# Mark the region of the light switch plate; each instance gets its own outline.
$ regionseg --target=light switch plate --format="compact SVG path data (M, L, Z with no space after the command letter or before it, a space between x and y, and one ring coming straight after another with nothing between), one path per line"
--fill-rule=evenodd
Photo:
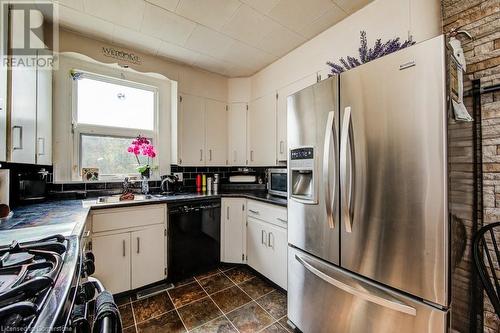
M181 172L174 172L173 175L177 177L180 182L184 181L183 180L183 173Z

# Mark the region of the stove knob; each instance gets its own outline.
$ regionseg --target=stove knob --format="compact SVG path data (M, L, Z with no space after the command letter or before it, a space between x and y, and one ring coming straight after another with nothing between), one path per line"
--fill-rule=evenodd
M95 271L95 265L94 261L89 259L85 259L84 264L84 271L87 276L88 276L92 275Z
M93 253L91 251L87 251L85 254L85 258L90 260L95 261L95 257Z
M93 253L89 251L85 253L85 258L83 259L82 276L88 276L92 275L95 271L95 257Z

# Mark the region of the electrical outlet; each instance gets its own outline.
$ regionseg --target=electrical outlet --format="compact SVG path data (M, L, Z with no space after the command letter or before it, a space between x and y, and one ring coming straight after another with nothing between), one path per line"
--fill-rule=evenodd
M183 173L181 172L174 172L173 175L177 177L180 182L184 181L183 180Z

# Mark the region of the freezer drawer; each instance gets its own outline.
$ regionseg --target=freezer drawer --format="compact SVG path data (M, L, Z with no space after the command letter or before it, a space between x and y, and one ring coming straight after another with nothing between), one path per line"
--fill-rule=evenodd
M372 283L336 267L328 264L292 247L288 247L288 317L302 332L355 333L368 333L372 332L395 333L406 332L404 333L446 332L446 326L448 313Z

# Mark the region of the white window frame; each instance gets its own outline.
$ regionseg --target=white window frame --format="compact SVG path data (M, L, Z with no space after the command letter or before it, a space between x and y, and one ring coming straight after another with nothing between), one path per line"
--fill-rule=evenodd
M82 135L90 135L108 137L127 137L134 138L141 135L150 139L155 146L159 139L159 91L158 87L137 82L99 74L81 70L74 70L80 74L80 77L108 83L117 84L133 88L148 90L154 92L154 130L148 130L108 126L86 124L77 122L78 106L78 79L72 81L72 121L71 126L73 137L73 165L77 165L77 170L72 169L72 179L76 180L81 179L81 139ZM132 174L113 174L109 175L105 174L99 174L99 180L108 181L112 181L123 180L124 177L138 177L140 173ZM159 169L159 160L156 158L152 160L151 166L153 170Z

